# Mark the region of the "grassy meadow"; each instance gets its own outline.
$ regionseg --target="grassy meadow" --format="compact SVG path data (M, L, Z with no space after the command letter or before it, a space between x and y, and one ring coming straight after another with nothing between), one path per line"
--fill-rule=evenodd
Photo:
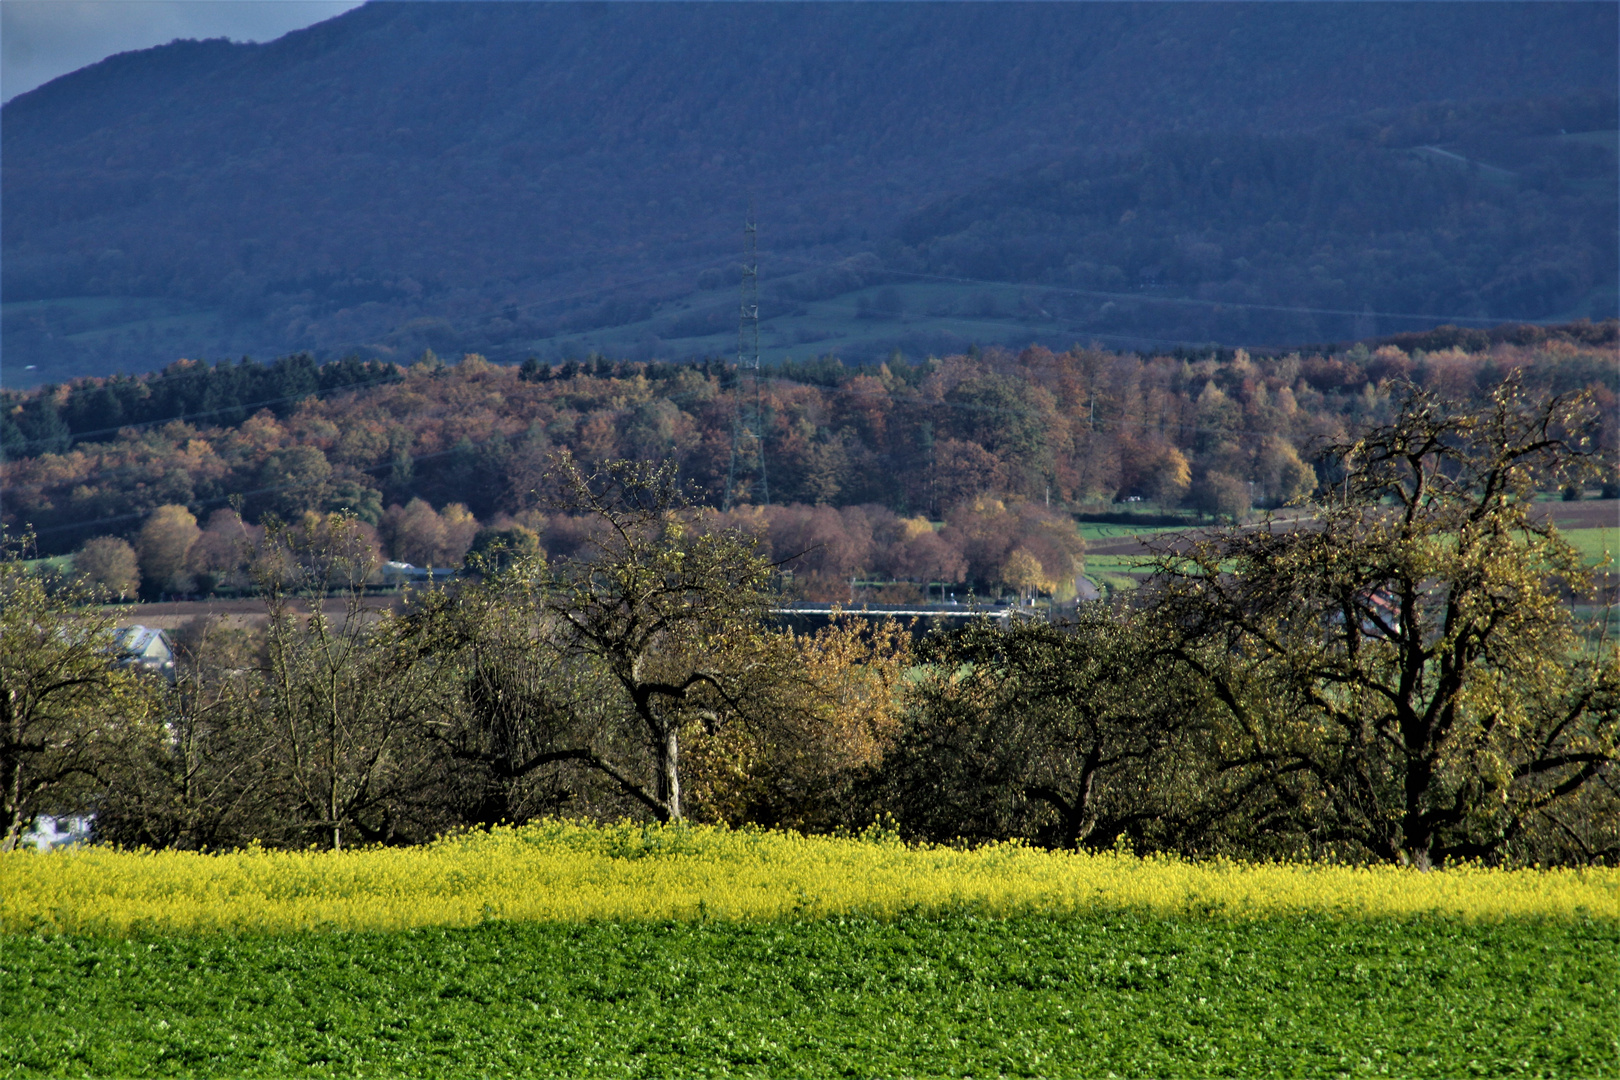
M1055 853L1006 844L969 851L905 846L877 836L841 839L704 828L551 824L450 838L425 848L324 852L155 853L86 849L0 856L0 1076L71 1075L1087 1076L1104 1075L1615 1075L1620 1057L1620 870L1454 870L1422 874L1395 869L1214 863Z
M1130 588L1149 572L1150 565L1146 546L1156 535L1184 530L1172 527L1140 527L1129 525L1085 523L1079 526L1080 533L1090 548L1084 561L1086 575L1117 590ZM1620 525L1613 527L1580 526L1560 529L1561 536L1578 551L1585 565L1613 572L1616 556L1620 554ZM1138 538L1144 543L1139 545L1129 544ZM1127 546L1138 550L1126 551Z
M1613 569L1616 555L1620 553L1620 526L1608 528L1580 528L1561 530L1565 539L1580 552L1583 560L1588 566Z

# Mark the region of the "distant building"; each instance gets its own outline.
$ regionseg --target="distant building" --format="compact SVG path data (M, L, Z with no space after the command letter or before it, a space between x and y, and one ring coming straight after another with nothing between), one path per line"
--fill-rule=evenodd
M454 574L454 568L430 568L418 567L406 562L389 561L380 566L379 577L384 585L398 585L412 581L428 581L448 578Z
M21 834L19 846L32 844L38 851L47 851L55 848L88 841L90 837L92 819L88 817L55 817L42 815L35 820L33 828Z
M139 667L162 674L173 679L175 666L175 652L171 641L163 630L134 625L117 631L118 663L123 666Z

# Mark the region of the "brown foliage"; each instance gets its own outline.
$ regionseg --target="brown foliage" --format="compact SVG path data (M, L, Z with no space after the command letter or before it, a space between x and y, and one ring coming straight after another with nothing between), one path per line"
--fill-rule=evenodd
M1010 551L1024 546L1054 582L1071 576L1062 553L1030 542L1020 506L1099 510L1111 499L1133 497L1228 517L1309 495L1319 480L1320 446L1391 415L1394 379L1478 397L1501 372L1520 371L1530 388L1591 386L1598 402L1614 402L1612 349L1606 344L1551 340L1489 343L1491 352L1405 352L1393 345L1310 356L1143 357L1091 349L996 351L841 373L829 366L813 382L768 378L760 386L773 503L738 525L768 544L806 596L847 600L850 577L995 583ZM458 564L480 525L535 509L549 497L543 468L554 448L573 449L584 460L632 459L675 463L699 504L724 498L735 412L754 390L733 385L717 368L623 363L530 374L471 359L451 368L434 362L397 370L398 380L304 402L277 416L263 410L233 427L199 428L176 421L1 464L7 523L33 522L47 551L66 551L174 505L204 519L234 492L250 492L248 519L269 508L291 521L303 512L348 508L377 524L389 557L442 567ZM182 570L204 588L226 587L230 526L210 527L201 553ZM586 533L564 514L536 529L548 551L561 556L577 549ZM1614 409L1605 408L1594 438L1612 457L1616 443ZM896 524L918 515L951 523L931 536ZM1004 526L961 509L996 502L1012 517ZM186 585L165 568L162 582L147 573L148 589Z

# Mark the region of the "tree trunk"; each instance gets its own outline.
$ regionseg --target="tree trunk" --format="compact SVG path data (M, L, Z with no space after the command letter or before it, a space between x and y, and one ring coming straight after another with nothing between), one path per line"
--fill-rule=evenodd
M22 788L22 766L18 747L21 741L21 728L16 712L16 691L8 687L4 691L4 721L3 744L0 748L0 786L3 790L5 817L5 832L0 844L0 853L14 850L24 824L21 818Z
M679 748L677 731L672 724L664 729L657 748L657 780L656 793L657 801L666 809L666 821L680 821L682 817L681 798L678 767Z
M0 852L9 852L14 850L25 824L21 816L21 771L19 766L8 758L4 763L4 792L5 830L3 839L0 839Z
M342 849L342 832L338 805L337 778L334 772L330 779L328 811L332 832L332 845L334 852Z
M1425 810L1425 804L1435 782L1434 769L1428 750L1430 731L1417 718L1415 710L1409 709L1411 720L1402 724L1402 734L1408 748L1405 766L1401 845L1403 861L1420 870L1426 871L1432 868L1432 852L1435 842L1435 830Z
M20 837L25 823L19 813L20 797L11 797L14 793L8 790L8 804L6 808L6 817L4 838L0 840L0 852L11 852L15 849Z

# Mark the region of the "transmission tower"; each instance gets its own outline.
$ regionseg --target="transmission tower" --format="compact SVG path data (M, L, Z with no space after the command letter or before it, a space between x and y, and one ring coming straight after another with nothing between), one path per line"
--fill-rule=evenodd
M734 489L740 474L747 475L752 464L758 480L757 502L763 506L770 503L765 451L765 418L763 400L763 383L760 376L759 315L757 284L757 231L753 204L751 199L744 229L744 256L741 279L738 346L731 453L723 508L730 510ZM753 400L750 406L744 406L746 394L742 379L745 371L749 373Z

